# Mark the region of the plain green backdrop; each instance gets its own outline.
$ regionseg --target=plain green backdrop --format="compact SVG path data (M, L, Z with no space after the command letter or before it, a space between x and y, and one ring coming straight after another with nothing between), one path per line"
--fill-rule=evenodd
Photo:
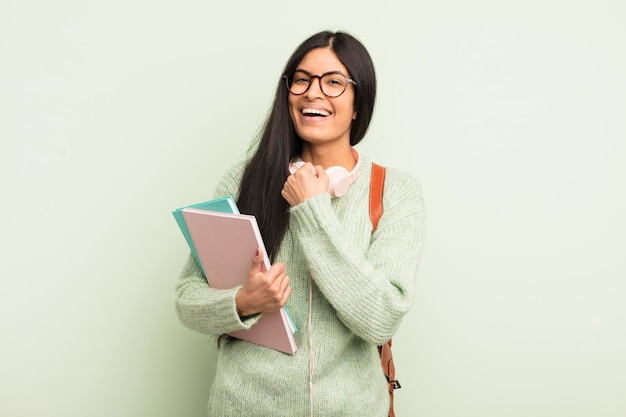
M423 184L429 221L415 304L393 341L401 388L396 395L398 417L621 417L626 415L626 267L624 251L626 200L626 8L622 1L420 1L263 2L4 0L0 6L0 243L0 415L8 417L204 417L215 360L214 342L179 325L173 307L173 285L188 252L170 210L209 198L221 173L244 155L268 109L283 66L292 50L306 37L322 29L347 30L360 38L372 53L379 77L379 96L371 129L359 149L377 162L410 171Z

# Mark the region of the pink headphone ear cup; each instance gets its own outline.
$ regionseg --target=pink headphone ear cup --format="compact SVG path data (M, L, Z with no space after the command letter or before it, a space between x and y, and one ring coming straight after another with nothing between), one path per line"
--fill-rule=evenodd
M300 161L296 162L291 162L289 166L289 170L291 174L294 174L304 163L303 161Z
M350 172L343 167L339 166L333 166L326 169L326 173L329 178L329 193L334 197L340 197L344 195L348 190L351 183L350 176Z

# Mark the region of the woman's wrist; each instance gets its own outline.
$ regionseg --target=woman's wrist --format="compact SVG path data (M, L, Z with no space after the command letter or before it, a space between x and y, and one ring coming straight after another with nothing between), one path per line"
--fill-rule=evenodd
M248 317L257 314L257 312L251 310L248 306L247 300L245 295L245 291L242 286L242 288L238 290L235 296L235 300L236 310L240 318Z

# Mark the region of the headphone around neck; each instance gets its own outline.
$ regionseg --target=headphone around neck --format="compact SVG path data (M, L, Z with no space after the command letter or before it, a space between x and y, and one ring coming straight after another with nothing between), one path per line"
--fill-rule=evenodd
M360 173L361 161L360 155L355 148L351 148L353 154L357 160L355 167L350 171L341 166L332 166L326 169L325 171L329 178L329 189L328 191L332 197L340 197L346 194L350 186L356 179ZM289 170L291 174L295 173L300 167L304 165L304 161L300 160L295 160L290 163Z

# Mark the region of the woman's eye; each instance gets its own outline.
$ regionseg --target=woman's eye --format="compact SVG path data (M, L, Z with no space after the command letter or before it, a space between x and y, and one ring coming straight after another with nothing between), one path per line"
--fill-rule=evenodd
M310 77L308 74L301 71L296 71L293 75L292 79L292 83L295 84L306 84L310 82Z
M326 79L326 84L333 86L340 86L344 84L344 82L342 79L338 78L330 78L330 77Z

